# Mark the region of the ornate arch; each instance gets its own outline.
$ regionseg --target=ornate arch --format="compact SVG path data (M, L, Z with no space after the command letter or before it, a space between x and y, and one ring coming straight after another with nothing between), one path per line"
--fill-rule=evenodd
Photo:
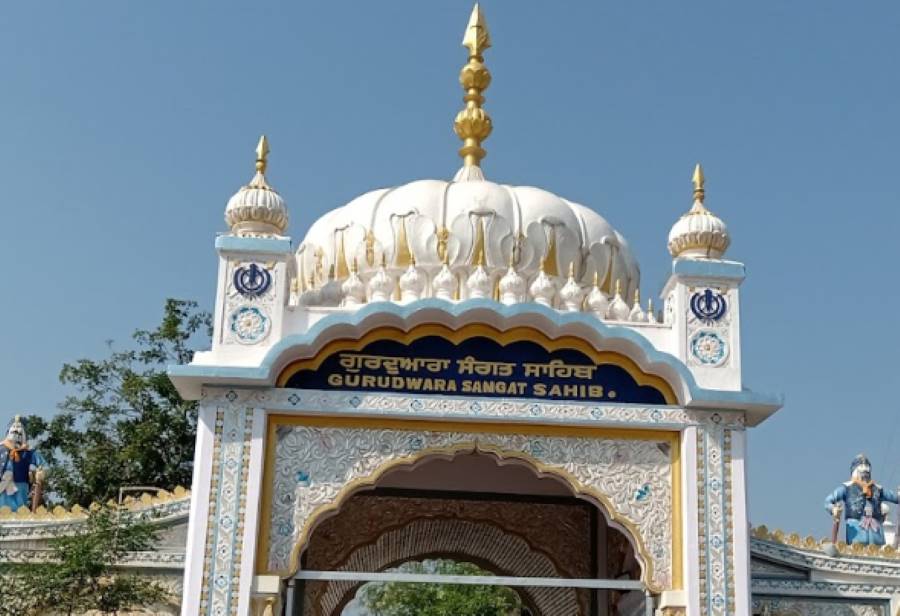
M429 558L448 558L472 562L499 575L554 577L565 577L565 572L561 571L548 555L532 547L525 539L510 531L488 523L454 519L418 519L402 527L391 529L381 534L375 541L361 545L338 568L344 570L383 571L405 562L425 560ZM585 614L586 602L580 601L575 589L523 588L518 590L527 604L541 614ZM322 584L310 593L311 615L316 616L328 616L340 613L362 584L344 581Z
M386 473L401 467L413 467L434 456L452 457L461 453L484 453L494 455L500 464L523 464L540 477L555 477L570 489L573 495L597 505L611 525L622 531L631 542L642 569L642 580L656 593L673 586L673 548L678 508L672 505L678 491L676 486L677 436L667 433L644 433L641 437L589 438L583 428L571 436L551 434L555 431L544 426L540 435L525 426L439 424L381 421L375 425L363 420L287 417L270 423L266 483L275 487L264 495L264 508L269 524L263 530L258 568L290 577L299 569L300 556L317 524L335 514L349 497L361 490L373 487Z

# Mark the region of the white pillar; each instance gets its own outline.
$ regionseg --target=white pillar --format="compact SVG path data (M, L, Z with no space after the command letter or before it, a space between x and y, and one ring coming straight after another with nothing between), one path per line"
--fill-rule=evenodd
M198 411L198 418L191 495L191 501L187 539L183 583L183 595L181 605L181 616L196 616L199 612L199 608L203 586L203 577L205 546L207 534L207 523L209 512L209 499L215 432L216 409L214 405L200 404Z

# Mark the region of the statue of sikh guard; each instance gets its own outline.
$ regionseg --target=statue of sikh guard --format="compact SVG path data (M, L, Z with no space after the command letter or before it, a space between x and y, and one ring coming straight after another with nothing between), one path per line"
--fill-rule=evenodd
M24 425L18 414L10 426L5 439L0 444L0 507L10 507L14 512L22 507L30 507L34 511L41 503L45 461L41 454L28 446Z
M893 491L884 488L871 479L871 463L865 455L860 454L850 463L851 479L834 490L825 500L825 508L833 516L834 524L831 542L836 542L839 525L843 514L845 521L846 544L859 543L870 545L883 545L885 541L882 525L888 512L887 502L898 504L898 495Z

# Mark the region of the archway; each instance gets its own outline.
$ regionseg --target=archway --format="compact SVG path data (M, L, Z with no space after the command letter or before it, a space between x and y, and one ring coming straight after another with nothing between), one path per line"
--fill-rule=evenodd
M497 575L518 577L640 579L643 566L630 534L613 521L600 502L576 491L559 476L540 470L523 460L470 449L450 454L425 456L412 465L397 466L343 499L334 514L318 521L309 534L301 560L303 570L382 572L405 562L439 557L472 562ZM568 588L525 588L518 590L533 613L548 616L586 614L613 615L623 600L621 593ZM314 616L338 616L362 583L348 581L308 582L302 590L302 613Z

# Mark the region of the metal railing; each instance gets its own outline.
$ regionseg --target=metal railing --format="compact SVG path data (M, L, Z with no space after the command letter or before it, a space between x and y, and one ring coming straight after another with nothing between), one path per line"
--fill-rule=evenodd
M640 591L644 593L645 616L653 616L654 612L653 596L642 582L634 580L624 580L581 578L561 578L469 575L428 574L393 572L370 572L309 570L297 572L292 580L315 581L390 582L497 586L514 587L539 587L578 588L596 590L611 590ZM293 593L289 592L285 612L286 616L292 616L296 610Z

